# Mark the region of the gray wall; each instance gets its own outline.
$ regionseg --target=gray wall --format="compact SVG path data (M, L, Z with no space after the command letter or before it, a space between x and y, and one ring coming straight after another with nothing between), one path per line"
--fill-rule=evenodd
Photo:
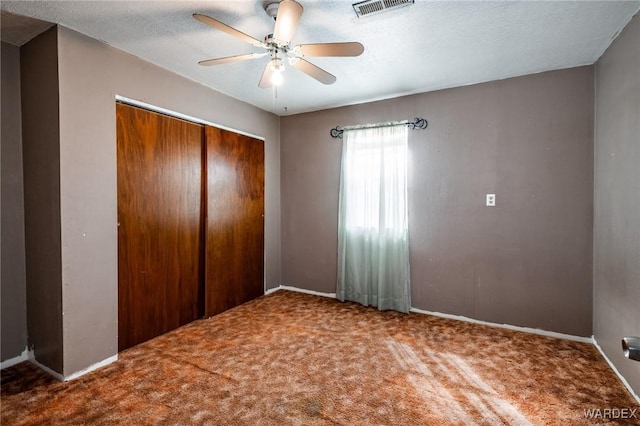
M330 138L328 130L337 125L371 123L422 116L430 121L428 130L410 131L409 221L413 307L485 320L584 336L592 335L593 124L594 68L587 66L300 115L285 117L281 119L282 241L283 284L323 292L335 292L336 274L338 192L341 142ZM485 193L496 193L497 207L485 207Z
M62 289L60 191L60 155L59 134L57 31L52 28L21 47L21 88L24 171L24 194L28 331L30 345L33 345L35 357L39 362L59 373L63 371Z
M0 362L20 355L27 346L26 288L25 267L23 179L22 156L20 86L20 48L2 42L1 49L1 188L1 274L0 282L1 324Z
M625 335L640 336L640 16L636 16L598 61L596 68L595 173L594 287L594 336L604 351L638 394L640 394L640 363L625 359L622 354L620 340Z
M274 115L224 95L61 26L58 33L60 102L60 188L62 245L64 326L64 376L72 374L117 353L117 205L115 96L119 95L145 102L265 138L265 261L267 289L280 285L280 147L279 118Z

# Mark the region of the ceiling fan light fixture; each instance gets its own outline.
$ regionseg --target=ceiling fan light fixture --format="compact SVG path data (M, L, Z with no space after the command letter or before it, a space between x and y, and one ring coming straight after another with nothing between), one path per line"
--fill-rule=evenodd
M271 75L271 82L273 86L279 86L283 83L283 79L282 72L278 70L276 71L274 71Z
M279 58L275 58L270 61L269 66L271 69L271 82L274 86L278 86L282 84L283 80L282 73L285 69L283 61Z
M284 64L282 60L278 58L275 58L270 61L270 63L271 69L275 72L280 72L284 71Z

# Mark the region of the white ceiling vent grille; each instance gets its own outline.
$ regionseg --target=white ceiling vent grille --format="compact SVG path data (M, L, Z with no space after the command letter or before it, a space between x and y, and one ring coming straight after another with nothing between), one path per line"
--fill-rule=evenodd
M359 18L361 17L383 12L388 10L395 9L413 4L415 0L367 0L365 1L359 2L352 5L356 13Z

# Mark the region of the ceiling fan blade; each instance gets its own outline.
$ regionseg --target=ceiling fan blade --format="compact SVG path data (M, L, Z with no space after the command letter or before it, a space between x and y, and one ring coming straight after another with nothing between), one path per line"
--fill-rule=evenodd
M335 76L305 60L300 58L292 64L294 67L303 72L322 83L327 85L332 84L337 80Z
M300 4L293 0L281 0L279 4L273 36L275 40L284 44L288 44L291 40L297 28L299 20L303 12L303 8Z
M262 57L268 55L270 52L265 52L263 53L252 53L248 54L225 57L213 59L205 60L198 62L199 65L206 66L218 65L223 64L249 60Z
M318 57L353 57L361 55L364 51L364 47L361 43L355 42L343 42L341 43L329 43L307 44L300 45L300 51L303 56Z
M259 46L263 46L262 42L234 28L215 19L205 15L199 14L193 14L193 17L199 21L204 23L214 28L225 32L230 35L253 45Z
M258 85L261 88L268 88L272 86L272 79L273 67L271 66L271 62L267 62L261 78Z

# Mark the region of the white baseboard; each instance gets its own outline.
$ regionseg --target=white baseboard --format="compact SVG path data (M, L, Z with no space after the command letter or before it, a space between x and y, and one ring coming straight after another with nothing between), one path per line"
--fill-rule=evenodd
M540 335L591 344L593 343L593 337L584 337L537 329L526 327L495 323L473 319L467 317L430 311L423 310L416 308L411 308L410 312L429 315L456 320L488 326L513 330L527 333ZM325 293L289 286L280 285L280 286L269 290L264 294L271 294L280 290L286 290L326 297L336 299L336 293Z
M0 370L13 366L22 362L27 361L30 359L30 352L28 348L29 347L25 347L24 351L19 355L15 357L1 362L0 365Z
M105 366L117 361L119 356L117 354L97 363L93 364L88 367L84 369L64 377L64 381L70 381Z
M280 286L271 289L266 292L265 295L274 293L280 290L286 290L313 295L336 299L336 293L327 293L319 292L311 290L304 289L291 286L280 285Z
M65 376L40 363L36 359L33 351L27 348L18 356L2 362L0 364L0 369L4 369L13 366L22 362L27 361L36 366L48 374L60 381L69 381L77 378L97 369L117 361L119 355L115 355L92 365L80 371L70 374L72 375Z
M281 286L277 286L279 287L272 288L265 291L264 295L268 295L276 292L282 289Z
M592 340L594 345L599 352L606 361L610 367L615 373L627 389L640 405L640 397L631 386L626 379L618 370L614 364L604 352L598 343L594 336Z
M538 329L527 327L517 326L506 324L495 323L486 321L478 320L462 316L429 311L419 309L411 307L410 312L429 315L466 322L517 331L562 339L591 344L593 341L592 337L584 337Z

